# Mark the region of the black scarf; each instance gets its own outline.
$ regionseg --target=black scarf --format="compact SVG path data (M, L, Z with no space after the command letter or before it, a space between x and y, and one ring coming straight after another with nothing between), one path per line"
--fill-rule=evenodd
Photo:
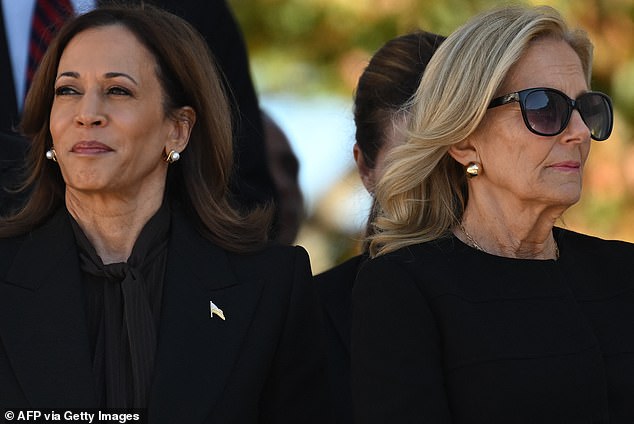
M164 204L159 210L144 226L127 261L105 265L75 220L71 220L78 248L84 286L84 297L93 357L93 370L96 381L97 397L102 407L115 408L147 408L154 367L163 283L166 263L170 214L168 206Z

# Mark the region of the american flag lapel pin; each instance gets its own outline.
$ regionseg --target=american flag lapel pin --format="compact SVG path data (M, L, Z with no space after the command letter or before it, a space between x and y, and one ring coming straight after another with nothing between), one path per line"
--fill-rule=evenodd
M225 317L223 311L218 306L213 303L213 301L210 301L210 317L213 318L214 314L216 315L223 320L225 320Z

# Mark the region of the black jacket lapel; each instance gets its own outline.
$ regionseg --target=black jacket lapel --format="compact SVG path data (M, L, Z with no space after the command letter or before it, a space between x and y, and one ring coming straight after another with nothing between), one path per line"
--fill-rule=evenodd
M96 405L89 347L81 289L79 267L74 239L65 209L61 209L47 224L25 237L16 253L6 276L0 276L0 333L4 346L17 378L27 399L33 407L92 407Z
M155 423L187 422L191 424L204 422L221 396L227 379L237 358L261 293L262 286L261 281L237 281L225 252L200 236L177 214L173 215L168 261L164 288L154 382L149 411L150 422ZM226 321L215 315L211 316L210 301L223 311Z

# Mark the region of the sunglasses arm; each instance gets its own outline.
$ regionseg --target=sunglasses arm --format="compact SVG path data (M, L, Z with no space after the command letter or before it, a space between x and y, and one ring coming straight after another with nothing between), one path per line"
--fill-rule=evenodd
M494 99L489 104L488 108L492 108L507 104L514 101L518 101L519 103L519 94L518 92L514 92Z

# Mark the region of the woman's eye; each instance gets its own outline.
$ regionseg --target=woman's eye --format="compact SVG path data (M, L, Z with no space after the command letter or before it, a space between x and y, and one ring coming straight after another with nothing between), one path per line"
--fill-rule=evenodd
M61 86L55 89L55 94L56 96L69 95L78 94L78 92L73 88L69 86Z
M127 96L131 94L130 91L122 87L117 86L113 86L113 87L108 88L107 93L109 94L116 95Z

